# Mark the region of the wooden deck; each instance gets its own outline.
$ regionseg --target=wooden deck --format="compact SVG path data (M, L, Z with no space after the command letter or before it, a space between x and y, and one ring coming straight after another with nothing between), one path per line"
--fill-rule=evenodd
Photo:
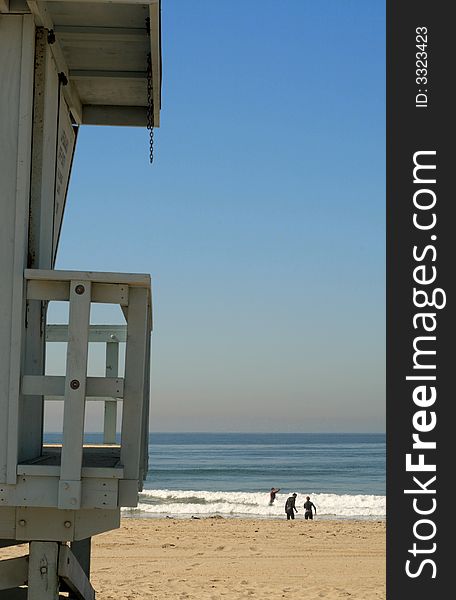
M123 478L123 466L120 462L120 445L84 445L82 459L82 477L111 477L121 479ZM53 444L43 446L43 453L39 456L33 459L23 462L18 465L17 474L22 475L48 476L50 475L59 476L61 464L61 445Z

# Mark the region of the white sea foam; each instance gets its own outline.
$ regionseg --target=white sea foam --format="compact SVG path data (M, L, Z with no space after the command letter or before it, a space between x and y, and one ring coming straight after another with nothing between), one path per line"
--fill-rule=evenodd
M193 491L170 490L144 490L139 496L138 509L125 509L124 514L144 514L144 516L161 516L184 517L197 516L201 517L214 515L263 518L284 516L284 504L289 494L277 494L274 506L268 506L269 496L264 493ZM304 512L303 506L306 494L310 495L317 508L318 516L325 518L357 518L372 519L385 517L386 501L385 496L375 495L346 495L305 492L300 494L298 489L298 495L296 505L300 514Z

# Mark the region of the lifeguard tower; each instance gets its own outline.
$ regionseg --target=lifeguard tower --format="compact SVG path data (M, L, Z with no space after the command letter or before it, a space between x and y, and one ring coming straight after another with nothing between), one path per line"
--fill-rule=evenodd
M135 506L147 469L150 340L152 324L150 276L137 274L58 271L54 269L78 128L83 124L137 126L149 128L151 160L153 128L159 125L161 77L160 0L0 0L0 483L0 547L29 542L29 556L0 561L0 599L56 600L61 592L85 600L96 598L90 582L90 536L119 527L121 507ZM86 401L104 402L104 443L94 446L84 445L84 421ZM62 444L43 445L43 417L45 401L63 402ZM125 326L90 325L90 310L93 303L119 304L125 318ZM46 375L46 343L63 342L67 343L65 374L57 376ZM92 341L106 344L106 377L88 377L88 347ZM47 325L47 306L52 300L69 303L69 316L67 325ZM120 443L116 445L116 416L118 403L122 403ZM119 344L125 344L124 373L119 377Z

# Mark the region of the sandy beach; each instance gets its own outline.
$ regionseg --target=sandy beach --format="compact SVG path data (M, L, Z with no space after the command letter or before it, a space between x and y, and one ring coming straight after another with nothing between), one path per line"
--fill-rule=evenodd
M359 521L306 521L297 518L293 523L282 520L250 520L213 518L191 519L138 519L124 518L120 529L97 536L93 539L92 564L92 583L96 590L98 600L135 600L140 599L163 600L217 600L225 597L233 600L246 598L276 600L284 598L295 600L329 599L378 600L385 598L385 522Z

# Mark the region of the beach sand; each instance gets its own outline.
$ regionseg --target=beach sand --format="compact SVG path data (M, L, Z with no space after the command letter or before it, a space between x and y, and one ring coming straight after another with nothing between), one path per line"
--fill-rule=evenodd
M386 598L385 583L385 522L351 521L305 521L298 517L295 521L211 518L191 519L122 519L121 529L93 537L91 581L97 592L97 600L136 600L140 599L163 600L210 600L229 599L306 600L321 599L378 600Z

